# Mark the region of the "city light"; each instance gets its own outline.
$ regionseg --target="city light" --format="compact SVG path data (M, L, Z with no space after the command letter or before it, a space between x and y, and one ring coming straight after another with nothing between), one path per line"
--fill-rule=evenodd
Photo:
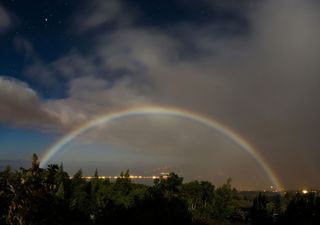
M169 174L167 173L161 173L161 175L159 176L151 175L153 176L147 176L135 175L131 175L127 178L131 179L135 179L133 180L140 179L151 179L153 180L163 178L163 179L167 179ZM119 179L125 178L127 177L119 176L98 176L98 179L116 179L120 178ZM97 177L91 176L83 176L84 179L89 180L96 178ZM70 178L72 178L71 176Z

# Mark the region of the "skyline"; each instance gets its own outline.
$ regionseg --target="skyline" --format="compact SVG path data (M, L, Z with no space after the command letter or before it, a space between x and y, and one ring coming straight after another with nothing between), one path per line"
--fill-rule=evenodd
M78 135L51 158L51 162L64 162L69 172L80 167L90 172L97 167L103 174L116 173L128 168L138 174L165 166L189 179L205 179L221 184L231 177L236 187L241 189L262 189L276 183L270 177L275 176L288 189L320 188L319 171L320 146L318 142L320 123L320 104L317 98L320 94L320 67L318 62L320 57L320 3L312 0L252 1L216 1L202 0L195 2L181 0L167 1L126 0L36 1L3 0L0 6L0 162L11 161L18 164L30 160L32 153L43 156L66 136L98 117L142 106L172 108L202 116L218 123L254 149L253 153L245 149L225 133L212 129L187 118L168 113L154 113L128 117L96 125Z

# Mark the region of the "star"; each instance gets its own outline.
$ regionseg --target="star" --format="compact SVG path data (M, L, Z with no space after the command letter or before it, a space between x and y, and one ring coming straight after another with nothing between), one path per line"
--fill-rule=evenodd
M48 18L43 19L46 21L44 22L48 22Z

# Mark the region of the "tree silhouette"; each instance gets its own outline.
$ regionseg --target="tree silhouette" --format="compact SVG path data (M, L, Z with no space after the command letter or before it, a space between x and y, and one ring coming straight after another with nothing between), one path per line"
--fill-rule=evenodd
M84 179L82 170L78 170L71 178L64 170L63 165L48 165L46 169L39 168L38 158L35 153L32 157L32 163L29 169L20 168L14 171L8 167L0 173L0 225L102 225L150 225L217 225L236 224L247 225L251 224L266 225L320 225L320 197L318 193L311 192L307 194L296 193L288 193L284 195L271 193L252 193L246 194L240 193L233 189L229 180L219 188L207 181L192 181L184 184L183 178L174 173L170 173L167 177L161 177L155 180L153 185L135 184L130 178L129 170L122 172L116 180L100 179L96 170L92 179Z

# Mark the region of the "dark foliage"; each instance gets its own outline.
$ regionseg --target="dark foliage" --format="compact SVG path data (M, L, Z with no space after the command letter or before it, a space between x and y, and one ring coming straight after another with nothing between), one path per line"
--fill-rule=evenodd
M132 183L128 171L121 173L120 177L114 181L99 178L97 170L91 180L85 180L80 169L72 178L65 172L62 165L49 165L46 170L39 168L38 156L33 155L31 168L12 171L9 167L0 173L0 224L7 225L102 225L180 225L248 224L267 225L276 224L311 225L320 224L320 198L316 193L304 194L276 194L267 196L260 193L254 198L241 195L236 190L232 189L230 180L220 187L216 187L207 181L194 181L187 183L183 183L183 178L171 172L168 177L155 180L152 186Z

